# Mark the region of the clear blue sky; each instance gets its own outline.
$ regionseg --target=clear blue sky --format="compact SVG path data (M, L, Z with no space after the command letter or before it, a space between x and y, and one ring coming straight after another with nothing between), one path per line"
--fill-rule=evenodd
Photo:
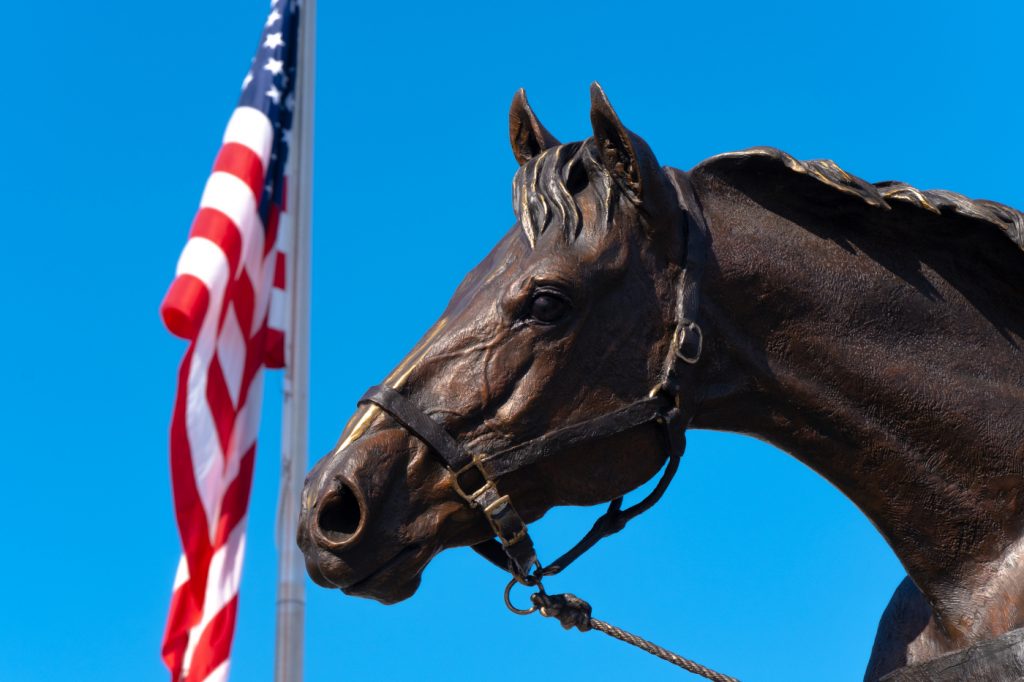
M897 179L1024 207L1024 175L1019 3L866 3L608 3L323 3L320 8L313 293L311 458L331 448L362 390L385 375L439 313L459 280L511 225L510 180L516 166L507 144L507 106L521 85L546 126L565 141L589 136L587 85L599 79L626 124L646 138L662 162L686 169L711 154L756 145L775 145L799 157L828 157L867 180ZM1 287L6 368L0 406L2 433L0 680L164 680L158 652L178 550L170 497L166 441L175 375L184 344L164 331L157 313L268 7L262 0L218 0L190 3L115 2L17 2L5 7L2 192L6 241ZM551 586L590 598L600 616L749 682L773 680L860 680L880 614L904 571L869 522L828 483L783 453L745 437L694 432L679 475L663 502L622 535L606 542ZM504 577L463 548L438 556L414 599L390 608L309 586L307 679L440 680L511 668L530 679L681 679L673 668L597 634L565 633L552 621L514 617L500 603ZM272 679L275 556L273 526L279 440L279 376L268 383L233 666L234 681ZM535 530L543 556L553 557L587 527L596 509L551 514Z

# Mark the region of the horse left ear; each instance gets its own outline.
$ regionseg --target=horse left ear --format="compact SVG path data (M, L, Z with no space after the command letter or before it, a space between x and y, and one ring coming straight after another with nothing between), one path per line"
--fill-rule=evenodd
M654 189L645 185L654 184L650 176L661 172L653 153L644 141L625 127L621 122L600 85L595 81L591 86L591 120L595 139L604 166L636 202L652 198L644 196L646 190Z
M528 103L524 89L520 88L515 94L509 113L509 124L510 140L514 155L519 164L523 165L546 149L559 145L558 141L539 121Z

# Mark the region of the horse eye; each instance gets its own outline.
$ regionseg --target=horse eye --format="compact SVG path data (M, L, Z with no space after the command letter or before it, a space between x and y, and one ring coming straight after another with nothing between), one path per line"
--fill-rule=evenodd
M530 315L533 319L545 323L552 323L556 322L565 316L569 309L569 305L563 298L547 293L541 292L534 297L531 304Z

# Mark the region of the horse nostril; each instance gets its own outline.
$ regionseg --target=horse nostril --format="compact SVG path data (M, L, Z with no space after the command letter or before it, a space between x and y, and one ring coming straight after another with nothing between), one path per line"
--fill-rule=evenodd
M322 536L329 542L333 544L339 544L347 542L357 533L362 518L362 514L357 496L347 484L341 482L338 487L322 501L321 507L317 519L317 525Z

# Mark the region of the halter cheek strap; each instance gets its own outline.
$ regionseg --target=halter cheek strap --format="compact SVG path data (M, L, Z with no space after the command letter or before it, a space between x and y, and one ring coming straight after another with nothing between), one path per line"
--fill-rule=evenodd
M512 505L509 496L499 494L496 481L499 477L514 472L559 453L570 447L621 433L652 422L661 425L669 461L658 487L641 502L623 511L621 507L622 498L616 499L587 535L574 548L544 569L545 576L556 573L602 538L622 529L628 521L654 504L667 487L678 466L678 460L684 450L686 421L680 408L662 391L611 413L571 425L491 454L468 454L441 426L395 389L380 384L369 389L358 404L372 403L391 415L397 422L431 448L453 473L453 488L472 507L482 510L500 544L492 540L473 546L476 551L500 567L522 576L529 575L539 563L525 524Z
M630 520L651 507L660 499L678 468L680 458L685 448L685 431L693 414L693 390L683 392L680 378L698 362L703 348L703 333L696 321L699 304L699 291L706 251L706 226L691 185L684 173L666 168L686 218L686 264L677 288L676 313L677 324L660 379L648 396L615 411L561 428L493 453L468 453L449 432L399 391L384 385L373 386L363 395L358 404L375 404L434 451L453 474L453 488L471 507L481 510L498 540L491 539L473 546L474 550L524 583L536 584L543 576L557 574L601 539L622 530ZM622 497L616 498L587 534L574 547L544 568L539 562L525 523L512 505L509 495L501 495L495 480L571 448L653 423L660 426L667 462L659 483L641 502L622 510Z

